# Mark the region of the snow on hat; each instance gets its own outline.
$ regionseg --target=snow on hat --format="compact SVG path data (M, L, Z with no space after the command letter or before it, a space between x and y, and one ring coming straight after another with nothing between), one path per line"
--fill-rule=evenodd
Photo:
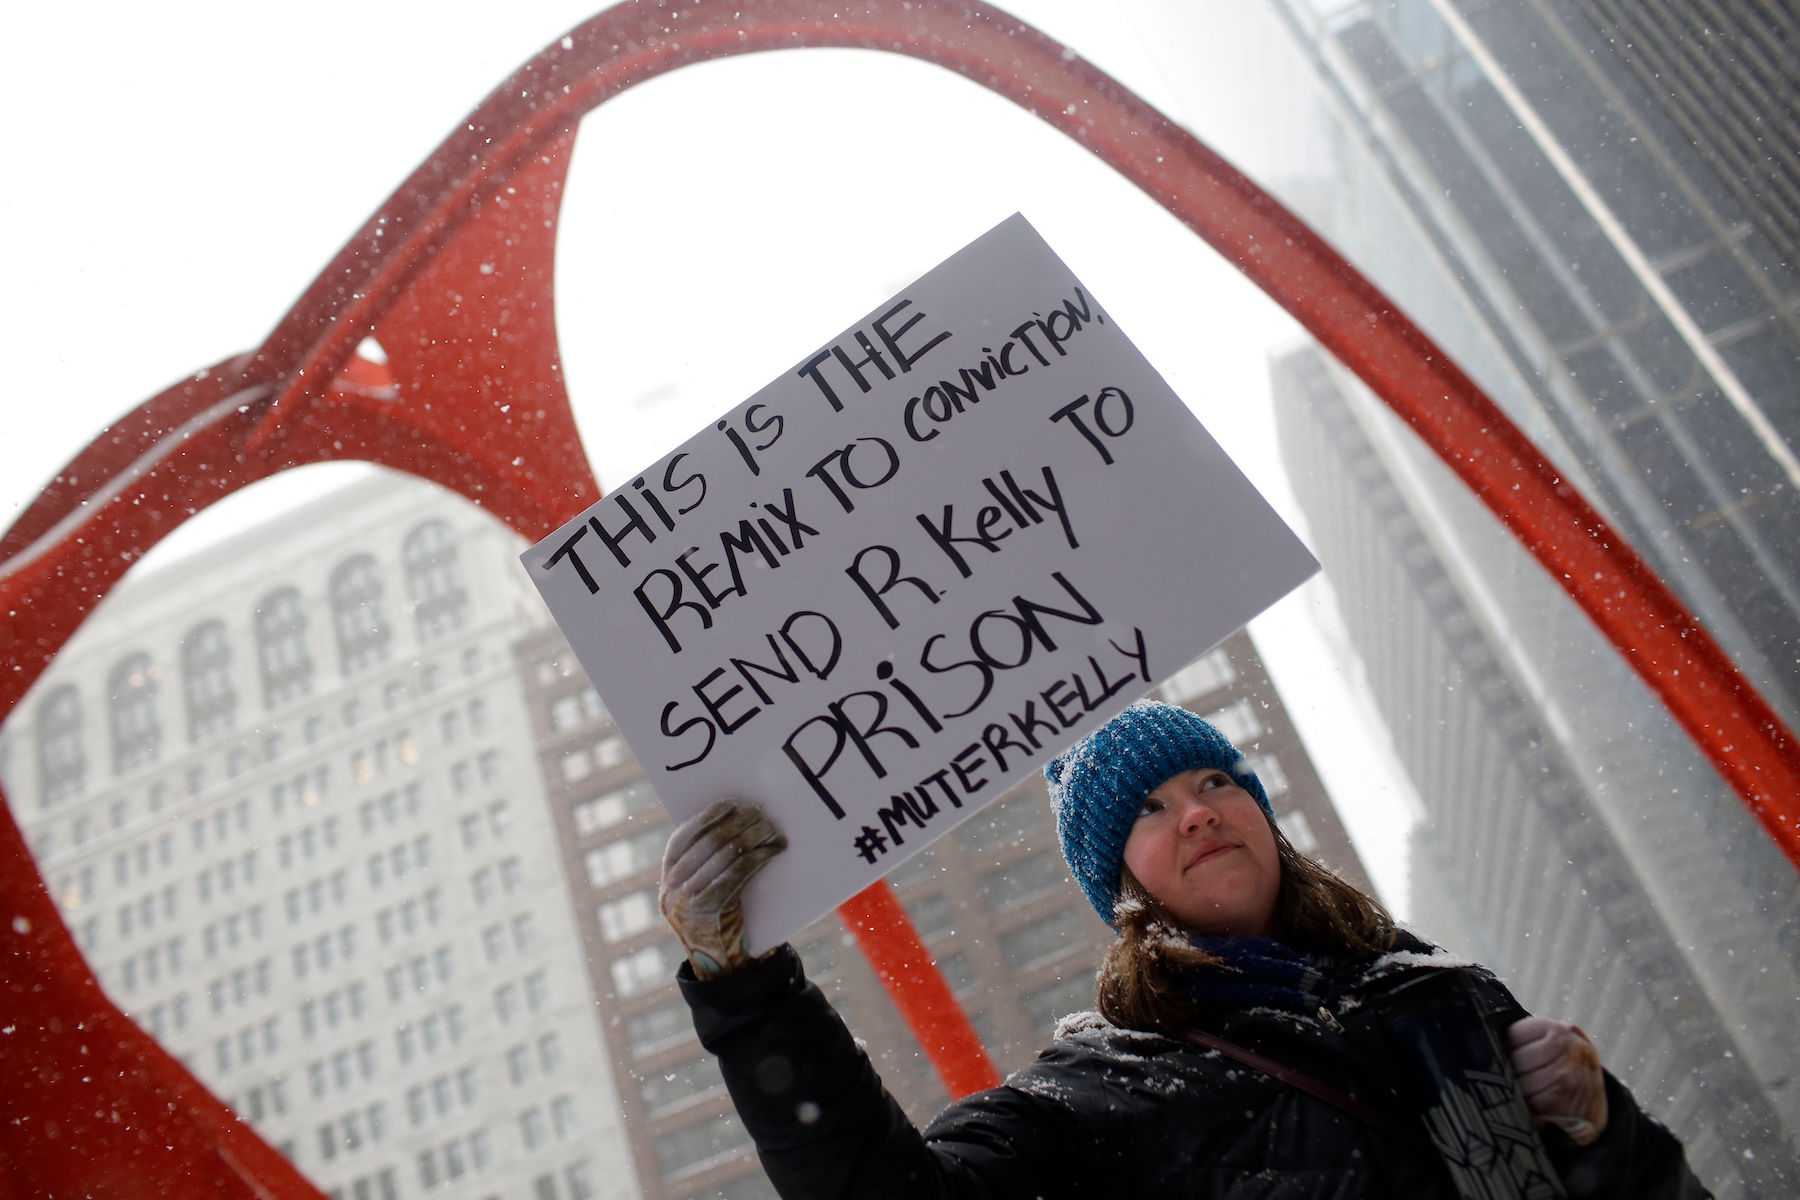
M1273 812L1263 787L1241 753L1214 726L1182 707L1142 699L1046 765L1045 772L1062 852L1073 876L1100 917L1111 927L1120 887L1124 848L1135 818L1148 794L1173 776L1190 770L1219 769L1232 776L1273 820Z

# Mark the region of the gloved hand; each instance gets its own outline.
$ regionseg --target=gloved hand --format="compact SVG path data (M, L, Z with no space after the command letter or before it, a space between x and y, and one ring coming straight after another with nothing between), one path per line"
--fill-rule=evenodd
M697 977L714 978L749 963L740 895L750 878L789 843L757 807L722 798L675 828L665 849L659 898L660 908L682 941Z
M1579 1146L1589 1145L1603 1134L1608 1118L1604 1077L1598 1052L1582 1030L1574 1024L1543 1017L1531 1017L1514 1023L1507 1031L1512 1067L1534 1121L1559 1128Z

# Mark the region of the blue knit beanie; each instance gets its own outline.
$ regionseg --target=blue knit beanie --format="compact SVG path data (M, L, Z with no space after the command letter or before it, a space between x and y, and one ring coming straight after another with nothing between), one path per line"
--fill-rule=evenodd
M1263 787L1240 752L1212 725L1184 708L1142 699L1046 765L1045 774L1063 855L1073 876L1100 917L1111 927L1119 893L1124 849L1136 816L1149 793L1177 774L1196 769L1219 769L1231 775L1273 820L1272 809Z

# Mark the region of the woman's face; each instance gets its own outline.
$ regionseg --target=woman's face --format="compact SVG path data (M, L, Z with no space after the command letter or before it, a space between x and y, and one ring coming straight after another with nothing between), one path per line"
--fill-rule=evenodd
M1222 770L1192 770L1172 777L1150 793L1138 814L1125 847L1124 862L1136 879L1190 931L1206 935L1267 936L1271 926L1282 877L1273 828L1254 798Z

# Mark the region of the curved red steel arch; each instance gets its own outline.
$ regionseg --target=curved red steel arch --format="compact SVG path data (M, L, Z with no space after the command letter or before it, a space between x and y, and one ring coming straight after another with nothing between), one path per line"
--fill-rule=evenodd
M190 515L248 484L295 465L354 457L407 471L460 492L534 540L599 496L562 389L552 310L552 262L561 185L579 116L632 85L687 64L760 50L832 46L889 50L939 64L999 93L1081 142L1176 215L1293 314L1425 439L1585 609L1701 746L1790 859L1800 865L1800 752L1779 718L1672 593L1501 412L1415 325L1312 231L1197 140L1101 72L1020 21L963 0L636 0L596 15L505 81L364 225L257 350L210 366L149 400L86 447L0 539L0 641L15 669L0 678L0 713L9 712L126 568ZM313 1187L106 999L58 916L9 810L0 827L0 897L8 903L0 977L0 1198L68 1191L135 1193L145 1187L225 1197L319 1196ZM955 1094L990 1082L994 1072L891 893L881 884L842 910ZM387 350L385 365L356 356L356 347L372 334Z

